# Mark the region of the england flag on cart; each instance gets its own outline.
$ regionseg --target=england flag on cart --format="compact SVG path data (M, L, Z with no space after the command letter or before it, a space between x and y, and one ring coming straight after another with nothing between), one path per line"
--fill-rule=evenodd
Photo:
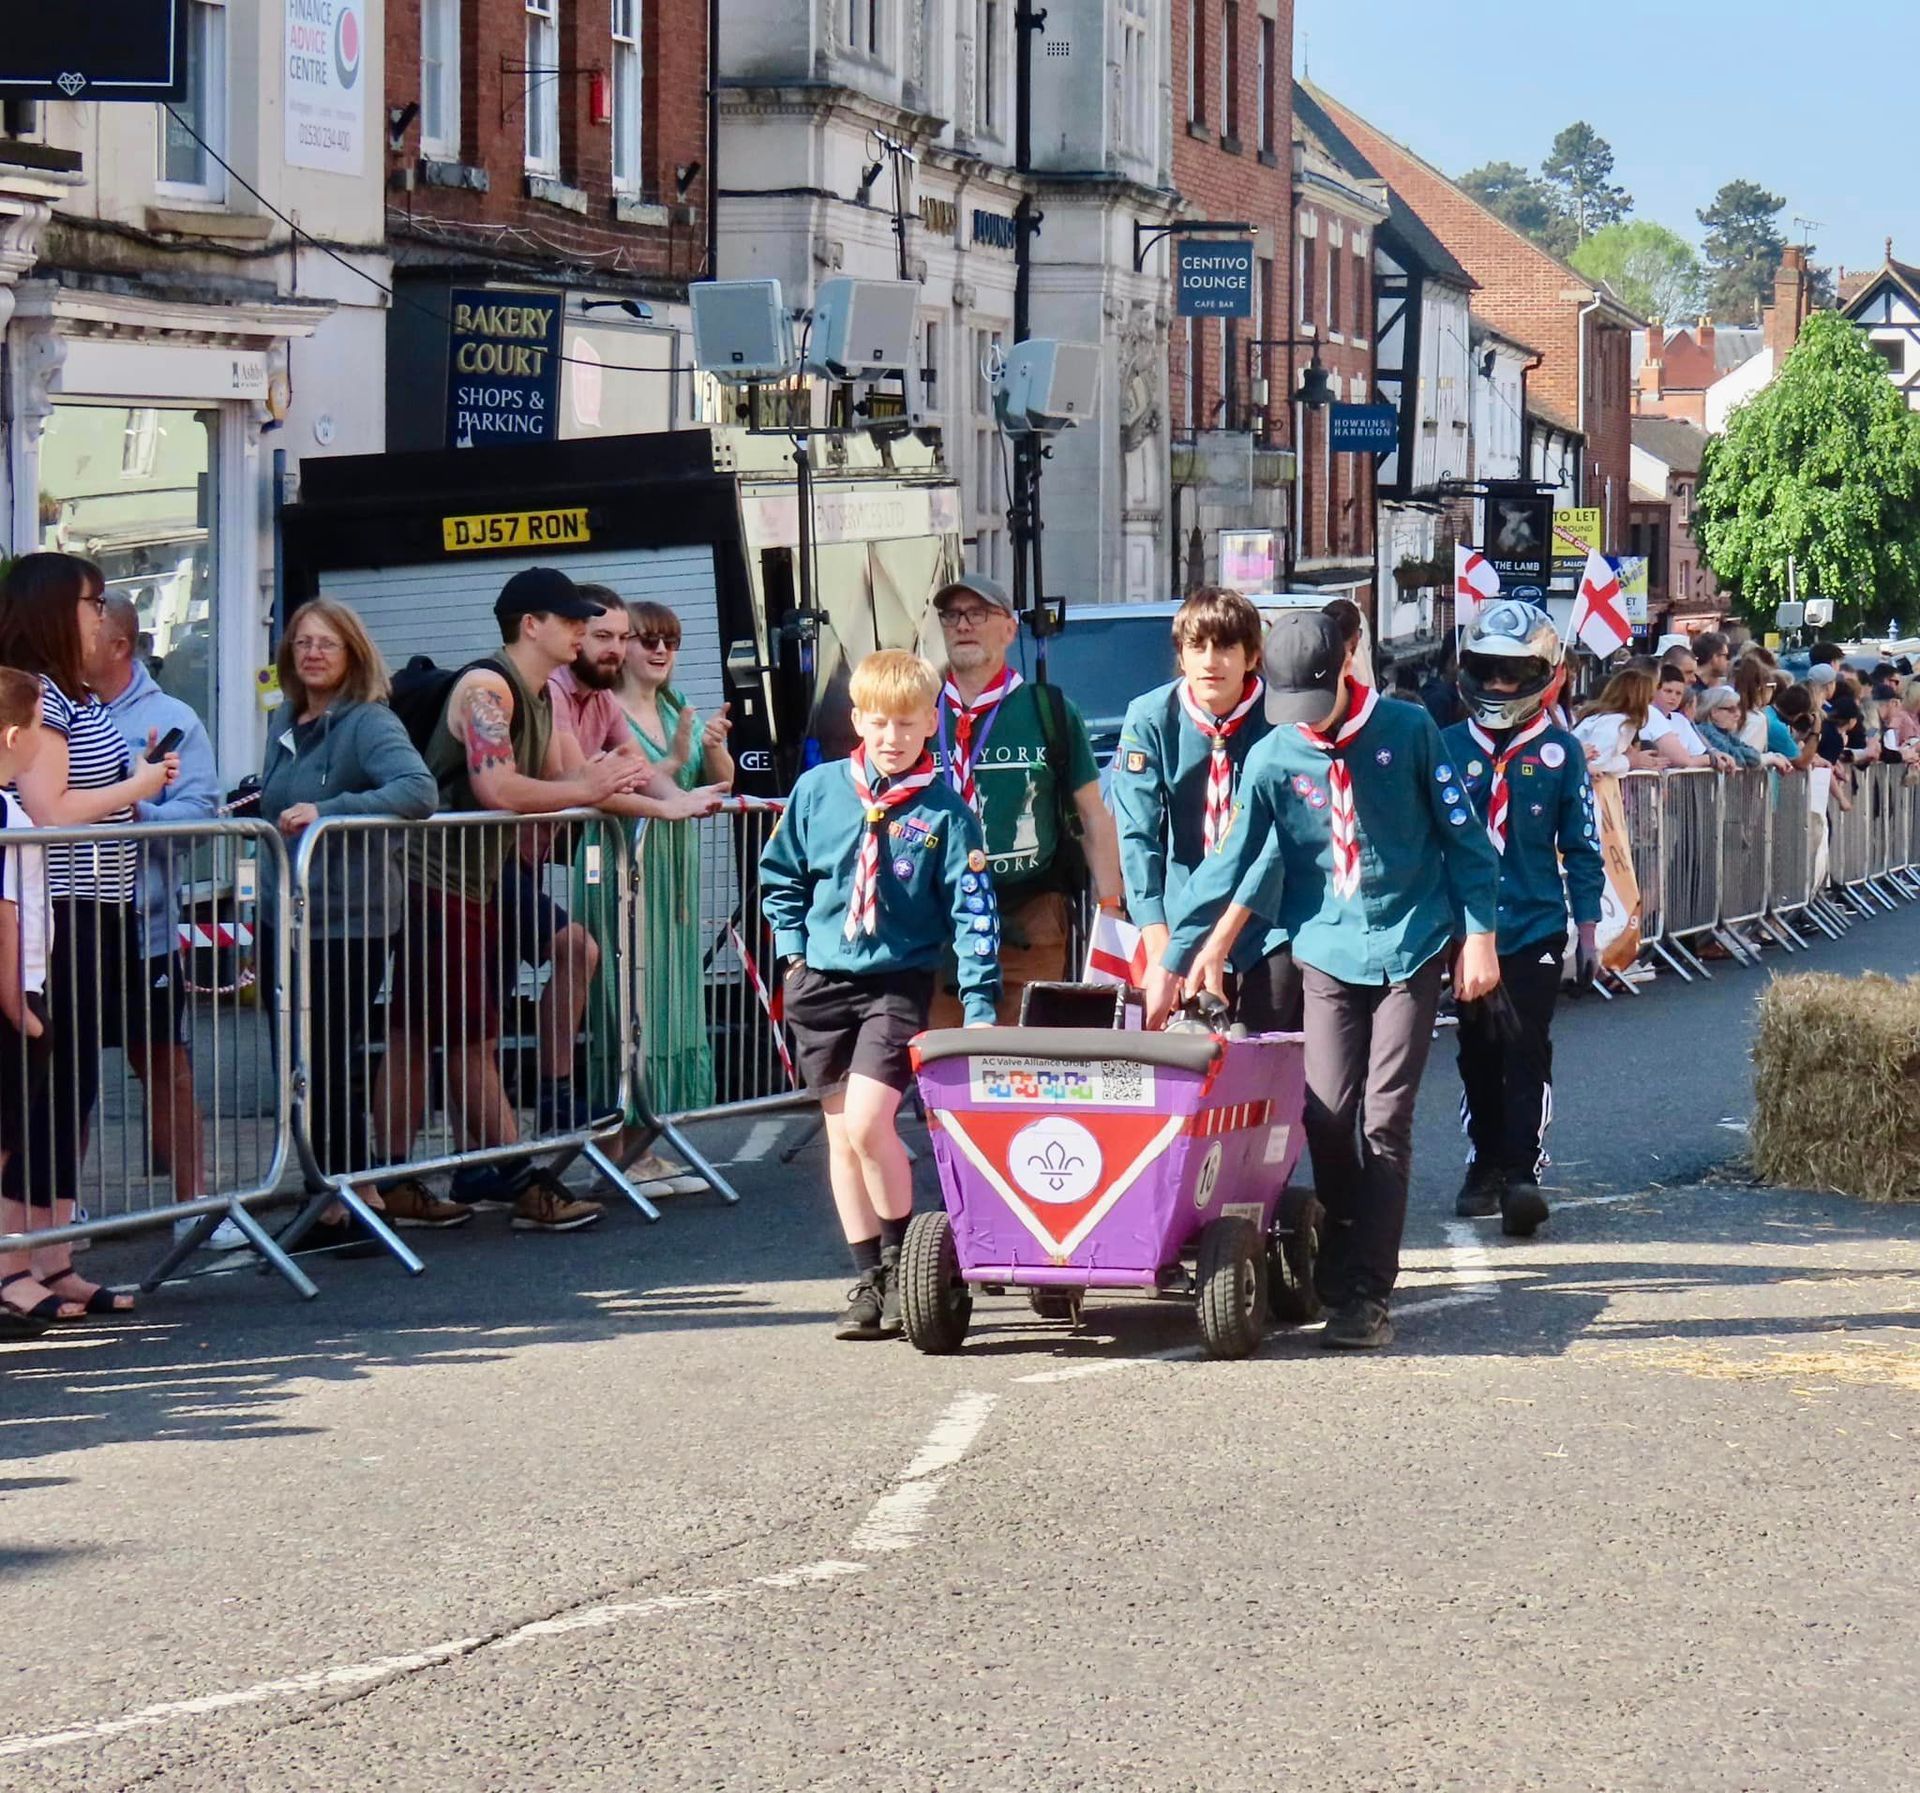
M1479 605L1498 596L1501 588L1499 577L1493 567L1478 550L1455 544L1456 581L1456 616L1463 623L1471 621Z
M1148 967L1147 949L1141 931L1132 924L1105 911L1097 911L1091 929L1083 981L1087 983L1139 988L1144 986Z
M1625 600L1620 580L1606 559L1596 551L1590 550L1570 619L1570 633L1603 661L1628 643L1632 631L1625 614Z

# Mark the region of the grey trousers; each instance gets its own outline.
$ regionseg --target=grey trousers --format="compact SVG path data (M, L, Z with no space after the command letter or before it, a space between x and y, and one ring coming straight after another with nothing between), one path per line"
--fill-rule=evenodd
M1318 1282L1323 1297L1334 1304L1360 1295L1385 1301L1395 1285L1408 1198L1414 1106L1428 1054L1445 960L1445 952L1437 954L1404 982L1378 985L1347 984L1311 966L1303 966L1306 1099L1304 1121L1317 1194L1326 1214Z

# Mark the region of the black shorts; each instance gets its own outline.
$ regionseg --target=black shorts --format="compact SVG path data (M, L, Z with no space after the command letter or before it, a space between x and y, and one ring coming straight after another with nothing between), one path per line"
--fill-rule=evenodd
M183 1043L192 999L186 983L186 966L178 950L149 957L145 955L146 921L138 903L89 905L99 921L97 943L91 951L83 944L77 946L72 963L74 975L93 982L98 992L99 1045L134 1050ZM56 932L70 926L77 905L56 897L51 907ZM74 998L56 988L52 991L55 1019Z
M926 1027L936 976L932 968L859 975L794 966L785 972L785 1017L793 1037L797 1066L805 1087L821 1093L856 1073L904 1093L912 1079L908 1043Z
M517 855L510 855L502 868L496 898L500 936L509 955L516 955L519 962L536 969L551 961L553 939L571 924L565 910L547 893L545 868L536 869ZM510 958L507 969L510 978L514 968Z
M6 1017L0 1014L0 1147L10 1151L27 1139L28 1117L43 1088L52 1045L46 999L38 993L25 993L26 1006L41 1019L42 1033L31 1041L18 1032Z

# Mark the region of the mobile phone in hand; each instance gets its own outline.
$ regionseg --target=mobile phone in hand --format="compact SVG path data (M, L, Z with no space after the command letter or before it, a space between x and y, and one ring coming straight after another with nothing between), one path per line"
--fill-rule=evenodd
M145 757L148 763L157 763L176 750L182 740L185 732L183 728L175 727L146 752Z

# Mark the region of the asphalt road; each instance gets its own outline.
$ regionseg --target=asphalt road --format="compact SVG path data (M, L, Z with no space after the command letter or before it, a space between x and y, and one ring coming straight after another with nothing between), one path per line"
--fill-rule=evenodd
M411 1282L382 1262L328 1265L312 1306L255 1272L201 1278L148 1301L138 1322L0 1350L0 1576L9 1646L0 1676L0 1782L43 1789L843 1789L1908 1788L1920 1739L1911 1638L1920 1212L1742 1186L1750 1009L1763 974L1727 968L1711 985L1561 1011L1555 1219L1531 1244L1450 1218L1459 1160L1450 1040L1442 1037L1424 1095L1398 1346L1380 1358L1339 1357L1290 1332L1241 1365L1197 1362L1189 1311L1116 1301L1075 1334L988 1300L960 1357L833 1343L827 1328L845 1284L816 1146L782 1166L799 1120L706 1129L745 1199L676 1198L657 1227L624 1210L591 1234L513 1237L498 1216L423 1243L429 1274ZM1812 954L1827 969L1907 968L1920 950L1920 912L1905 911ZM124 1246L90 1262L134 1269Z

